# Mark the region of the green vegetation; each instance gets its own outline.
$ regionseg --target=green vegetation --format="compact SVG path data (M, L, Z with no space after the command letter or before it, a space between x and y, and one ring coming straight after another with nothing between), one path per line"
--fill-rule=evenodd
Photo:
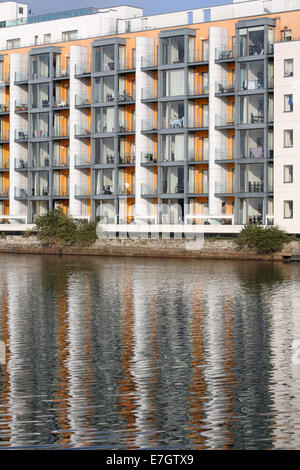
M245 248L253 250L259 254L269 254L279 252L283 249L285 244L291 241L291 237L277 227L276 226L264 227L257 225L248 225L241 231L237 239L237 243L240 248Z
M83 221L78 223L71 217L63 213L62 209L54 209L48 213L37 218L36 223L37 235L44 245L54 245L75 246L73 245L87 246L92 244L97 240L96 227L98 222L93 222Z

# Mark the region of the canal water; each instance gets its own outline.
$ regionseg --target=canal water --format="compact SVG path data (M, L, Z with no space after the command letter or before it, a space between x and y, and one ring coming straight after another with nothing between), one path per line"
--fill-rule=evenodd
M127 258L0 255L0 340L5 347L0 366L0 448L48 448L167 449L300 449L300 264L190 260L131 259Z

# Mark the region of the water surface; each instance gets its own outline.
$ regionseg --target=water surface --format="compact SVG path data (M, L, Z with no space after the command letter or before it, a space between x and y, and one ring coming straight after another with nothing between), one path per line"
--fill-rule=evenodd
M164 448L171 449L300 449L300 365L293 358L293 343L300 338L300 265L224 261L137 259L118 258L0 255L0 339L6 344L6 363L0 366L0 447L75 448L86 447L126 449Z

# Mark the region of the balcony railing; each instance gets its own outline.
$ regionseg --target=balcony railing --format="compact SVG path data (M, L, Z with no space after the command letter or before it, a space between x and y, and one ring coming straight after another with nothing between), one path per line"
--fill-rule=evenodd
M0 197L3 198L9 198L9 188L8 186L5 190L1 189L0 190Z
M144 131L153 131L157 130L157 125L155 123L154 119L150 118L148 119L142 119L141 124L141 130Z
M91 133L90 129L81 125L79 125L75 124L74 130L75 136L89 136Z
M156 67L157 65L157 60L154 55L150 55L146 56L142 56L141 59L141 67L143 68L152 67Z
M234 51L231 49L216 48L215 55L215 59L218 60L226 60L233 59L235 54L234 55Z
M10 80L10 74L8 73L1 73L0 76L0 85L1 83L4 84L9 84Z
M189 194L207 194L208 192L208 185L206 184L197 183L193 182L189 182L188 186L188 190Z
M68 127L54 127L53 130L53 137L64 137L68 138L70 134L69 129Z
M81 186L75 185L75 197L81 197L90 196L91 193L89 188L87 187L89 186Z
M141 163L147 164L156 163L157 161L157 154L154 152L142 152L141 155Z
M130 70L135 68L135 62L134 58L122 58L124 59L119 59L119 70L121 71L126 70Z
M22 102L17 102L16 100L15 105L15 112L26 112L28 109L28 103Z
M15 72L15 83L21 82L25 82L28 81L28 72L24 71L17 71L19 72Z
M97 165L104 164L108 164L113 165L115 162L115 158L114 154L107 154L100 156L96 156L95 160L95 164Z
M90 64L75 64L75 76L77 76L89 74L91 73L91 68Z
M153 183L142 183L141 186L141 194L142 196L149 195L153 195L157 194L157 189Z
M0 106L0 113L5 113L9 112L9 101L7 104L1 103Z
M119 158L119 163L122 164L135 164L135 155L120 155Z
M47 156L32 156L32 167L49 167L50 163L50 160L49 155Z
M191 161L208 161L209 159L209 153L207 150L202 152L202 154L193 150L189 150L188 155L188 160Z
M54 188L53 191L53 196L56 197L69 197L69 188L63 189L65 188Z
M251 192L259 193L264 192L264 183L261 181L249 181L246 189L247 191L253 193Z
M81 94L79 95L75 95L75 106L89 106L91 103L91 101L88 95L89 94Z
M142 88L141 93L141 99L143 100L152 99L156 99L157 97L157 92L156 92L154 87L148 87L146 88Z
M234 93L235 89L235 84L226 80L222 80L220 81L216 81L215 84L216 88L215 89L215 93L218 94Z
M58 167L68 167L69 165L69 157L65 155L57 155L53 156L53 166Z
M40 129L33 129L31 134L32 138L45 138L49 137L49 130L47 129L42 130Z
M15 187L15 198L27 198L27 190L24 188Z
M193 84L195 85L190 86L188 90L188 95L191 96L197 96L208 95L209 93L209 86L197 84Z
M45 197L49 196L49 188L48 184L42 187L36 188L32 188L31 191L31 196L34 197Z
M227 160L231 160L233 159L233 155L230 153L229 152L228 148L224 148L220 147L222 148L216 148L215 151L215 159L216 161Z
M54 77L57 78L68 78L70 74L69 73L69 69L64 67L57 67L54 71Z
M222 115L216 115L215 118L215 123L216 127L218 127L233 126L235 122L234 116Z
M120 133L135 132L135 124L129 121L121 124L119 124L119 131Z
M26 158L15 158L15 169L27 169L28 167L28 163Z
M65 98L67 99L56 99L53 104L53 107L56 108L68 108L69 106L69 98Z
M193 51L190 51L188 55L188 61L189 63L200 62L208 62L209 60L209 50L208 48L204 50L201 49Z
M131 93L127 93L126 91L121 92L123 93L119 93L118 100L120 102L130 102L135 100L135 92Z
M90 157L87 155L75 155L75 167L78 166L86 166L90 165Z
M233 192L233 184L229 184L228 182L216 182L215 185L215 193L218 194L232 194Z
M189 119L188 126L190 128L208 128L209 124L209 120L208 117L204 117L201 119L202 118L193 119Z
M24 129L26 128L22 129L16 129L15 132L15 141L23 141L28 140L28 129Z
M1 130L0 133L0 141L8 141L9 139L9 132L6 130Z
M135 188L133 187L127 187L124 185L120 185L118 188L118 194L121 195L127 195L134 196L135 194Z

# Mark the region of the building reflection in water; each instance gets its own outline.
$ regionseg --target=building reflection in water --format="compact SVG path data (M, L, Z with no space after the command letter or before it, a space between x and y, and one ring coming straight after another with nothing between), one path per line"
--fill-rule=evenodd
M168 260L139 260L100 258L11 257L3 255L3 262L0 268L0 340L5 341L8 361L0 370L0 446L35 446L127 448L188 448L203 449L300 447L300 411L299 394L300 366L292 363L292 341L300 338L300 320L299 267L278 264Z

